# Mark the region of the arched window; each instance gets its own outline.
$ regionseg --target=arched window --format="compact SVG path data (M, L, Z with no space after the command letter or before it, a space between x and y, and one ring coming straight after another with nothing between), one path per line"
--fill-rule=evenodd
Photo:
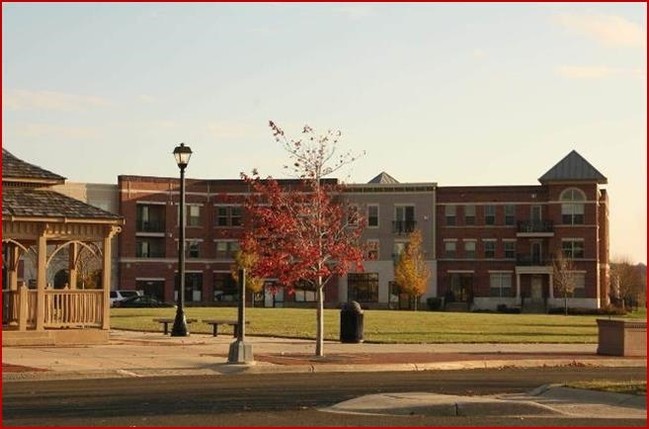
M563 191L560 197L562 214L562 223L571 225L584 224L584 207L586 199L585 194L580 190L576 188L570 188Z

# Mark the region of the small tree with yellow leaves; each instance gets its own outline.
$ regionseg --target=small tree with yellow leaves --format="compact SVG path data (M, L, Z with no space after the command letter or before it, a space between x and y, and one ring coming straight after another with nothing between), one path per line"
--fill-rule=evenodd
M261 292L263 288L264 282L263 278L256 277L251 274L256 264L258 258L256 254L251 253L247 253L241 250L240 250L235 253L234 258L235 262L231 268L231 275L238 284L239 280L239 269L246 269L246 290L252 292L251 302L253 306L255 301L254 294Z
M404 249L401 253L395 268L395 281L399 286L401 291L407 294L414 299L414 310L417 311L417 304L421 296L426 292L431 274L430 270L424 259L422 248L422 235L420 230L415 230L409 234L408 241Z

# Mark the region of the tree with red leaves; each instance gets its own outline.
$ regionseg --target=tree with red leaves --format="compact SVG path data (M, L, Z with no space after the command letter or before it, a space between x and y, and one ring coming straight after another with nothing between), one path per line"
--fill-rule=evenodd
M340 197L341 191L336 180L323 178L356 159L348 154L336 158L335 151L340 133L329 131L324 135L317 135L312 128L304 126L302 139L292 140L286 138L283 131L271 121L270 126L276 141L281 142L290 155L292 164L289 168L299 180L281 184L272 178L262 179L255 170L251 176L242 173L242 177L251 187L250 197L247 201L242 250L258 256L253 270L255 276L264 278L275 277L290 293L298 282L302 284L307 283L315 289L317 305L316 356L324 356L324 289L327 282L354 269L362 270L363 253L359 243L364 221L354 211L352 216Z

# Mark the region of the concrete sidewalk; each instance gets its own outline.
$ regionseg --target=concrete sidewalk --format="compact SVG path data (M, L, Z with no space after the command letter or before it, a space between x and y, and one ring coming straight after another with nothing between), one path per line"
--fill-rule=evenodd
M252 344L255 361L252 365L227 364L227 355L233 338L227 335L214 336L202 334L193 334L187 337L173 337L157 332L142 332L111 330L110 343L105 345L56 347L44 346L26 346L4 347L2 351L3 381L40 378L45 379L131 377L177 375L280 372L377 371L408 371L514 367L565 366L646 366L646 358L609 357L596 354L597 344L375 344L369 343L347 344L331 341L325 342L325 357L314 357L315 344L313 340L306 340L264 337L246 337L246 343Z
M255 363L243 365L227 363L229 346L235 340L226 334L218 337L195 333L187 337L170 337L158 332L140 332L113 330L110 334L110 343L105 345L55 347L45 346L17 346L2 348L3 382L17 382L31 380L53 380L118 378L183 375L222 375L238 373L348 372L371 371L410 371L488 368L562 366L646 367L646 358L612 357L596 355L597 344L375 344L369 343L347 344L331 341L325 342L325 357L314 357L315 344L313 340L306 340L264 337L246 337L246 343L252 344ZM441 395L427 392L369 395L339 404L322 411L367 414L492 415L549 415L571 417L613 417L646 419L646 396L595 393L556 386L545 386L536 391L518 395L499 395L486 397Z

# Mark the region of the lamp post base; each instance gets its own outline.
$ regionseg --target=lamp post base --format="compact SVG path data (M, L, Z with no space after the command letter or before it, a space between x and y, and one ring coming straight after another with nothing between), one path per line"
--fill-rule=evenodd
M243 341L238 340L230 344L228 360L228 363L232 364L233 363L250 363L254 362L254 358L252 348L252 344L247 344Z
M188 336L189 334L187 326L186 319L184 313L177 313L174 322L170 335L173 337L176 336Z

